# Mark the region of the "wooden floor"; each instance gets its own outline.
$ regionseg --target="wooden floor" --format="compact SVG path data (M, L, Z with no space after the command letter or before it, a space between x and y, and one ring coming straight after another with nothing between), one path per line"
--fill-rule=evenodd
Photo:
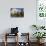
M37 46L37 43L32 43L34 42L30 43L30 46ZM9 45L6 46L15 46L15 43L11 43L13 42L7 44ZM2 44L0 41L0 46L4 46L4 45L3 41ZM46 46L46 43L42 44L44 45L40 45L42 46ZM25 46L25 45L24 44L24 46Z

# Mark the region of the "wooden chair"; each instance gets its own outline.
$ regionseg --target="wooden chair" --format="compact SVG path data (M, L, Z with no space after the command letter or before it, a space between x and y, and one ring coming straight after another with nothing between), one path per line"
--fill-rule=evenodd
M29 37L29 33L21 33L22 40L25 39L27 39L26 42L25 41L20 43L21 45L19 46L23 45L24 46L25 43L25 45L26 46L30 46ZM24 38L25 35L26 38Z
M7 39L8 37L6 36L17 36L17 41L15 46L18 46L18 33L16 34L5 33L5 39L4 43L5 41L5 46L9 45L8 44ZM16 41L16 38L15 39Z

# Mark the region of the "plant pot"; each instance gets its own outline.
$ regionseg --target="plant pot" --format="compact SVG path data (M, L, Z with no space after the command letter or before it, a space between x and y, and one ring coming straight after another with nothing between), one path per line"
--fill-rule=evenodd
M36 41L40 44L43 43L45 39L39 39Z
M40 43L40 39L37 39L37 43Z

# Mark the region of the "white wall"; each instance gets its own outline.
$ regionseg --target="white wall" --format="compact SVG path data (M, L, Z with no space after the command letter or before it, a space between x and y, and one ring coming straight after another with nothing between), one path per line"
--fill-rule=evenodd
M8 32L9 30L9 28L13 27L17 27L15 26L19 27L19 31L22 32L30 32L30 35L32 35L32 31L30 27L32 24L36 24L36 0L0 0L0 34L5 33L3 32ZM24 17L22 18L11 18L10 15L10 8L24 8Z

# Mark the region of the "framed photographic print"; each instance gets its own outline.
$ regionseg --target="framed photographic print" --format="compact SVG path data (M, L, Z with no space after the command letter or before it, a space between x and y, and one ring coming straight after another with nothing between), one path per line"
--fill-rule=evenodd
M24 17L24 8L11 8L10 11L10 16L13 17Z

